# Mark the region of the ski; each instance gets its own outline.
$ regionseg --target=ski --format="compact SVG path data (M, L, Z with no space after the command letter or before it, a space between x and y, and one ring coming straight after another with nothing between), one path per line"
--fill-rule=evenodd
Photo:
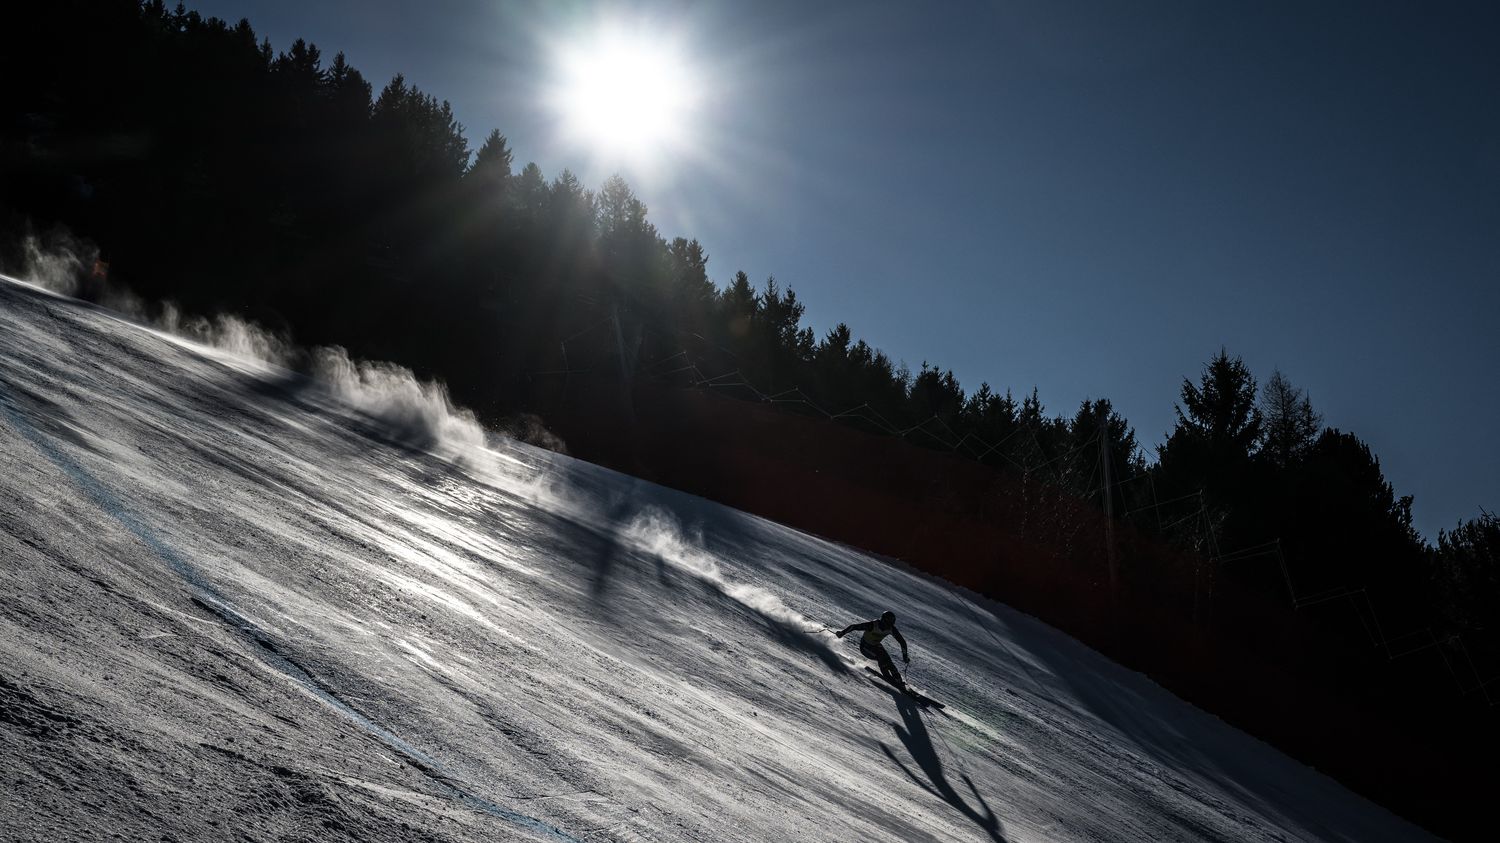
M939 709L945 709L945 704L929 697L913 687L909 684L898 684L876 670L867 666L865 670L920 703Z

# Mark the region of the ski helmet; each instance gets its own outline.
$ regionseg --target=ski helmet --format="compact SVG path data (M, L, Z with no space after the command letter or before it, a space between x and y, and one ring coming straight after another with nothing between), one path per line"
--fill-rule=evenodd
M889 611L885 611L881 616L880 621L880 625L884 628L894 627L895 622L895 616L893 612Z

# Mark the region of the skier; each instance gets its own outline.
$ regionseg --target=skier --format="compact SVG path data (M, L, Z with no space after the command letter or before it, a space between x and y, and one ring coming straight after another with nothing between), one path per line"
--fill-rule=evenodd
M901 647L904 662L908 665L910 661L905 640L895 626L895 614L886 610L878 620L852 624L835 633L840 639L852 630L864 630L860 642L860 652L868 658L876 660L879 664L881 675L899 688L908 689L882 642L887 635L893 635Z

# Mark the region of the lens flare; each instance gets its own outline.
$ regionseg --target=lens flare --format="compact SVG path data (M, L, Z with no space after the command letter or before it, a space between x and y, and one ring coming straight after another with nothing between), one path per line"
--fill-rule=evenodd
M596 153L637 158L654 158L686 145L697 97L694 73L672 43L654 43L644 36L610 32L584 44L572 45L559 51L558 78L553 100L569 139L591 148Z

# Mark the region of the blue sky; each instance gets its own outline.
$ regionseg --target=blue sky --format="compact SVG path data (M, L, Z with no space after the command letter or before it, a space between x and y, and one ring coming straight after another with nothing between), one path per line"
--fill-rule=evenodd
M759 283L772 274L807 303L807 320L821 335L838 321L915 370L925 360L953 369L966 388L1037 389L1051 413L1071 413L1084 397L1109 397L1151 446L1171 428L1179 386L1222 346L1243 357L1262 382L1279 367L1332 424L1369 441L1399 494L1414 494L1417 525L1428 535L1499 505L1500 338L1500 86L1499 13L1483 4L1059 3L571 3L196 0L189 8L232 20L245 16L279 51L297 36L316 42L329 59L341 49L378 89L394 72L452 104L475 148L492 127L506 133L520 161L536 161L550 178L568 166L593 187L617 170L631 182L664 235L697 237L710 253L710 274L722 284L741 268ZM561 138L556 115L541 104L555 45L586 36L606 16L674 39L706 82L692 149L653 163L614 160Z

